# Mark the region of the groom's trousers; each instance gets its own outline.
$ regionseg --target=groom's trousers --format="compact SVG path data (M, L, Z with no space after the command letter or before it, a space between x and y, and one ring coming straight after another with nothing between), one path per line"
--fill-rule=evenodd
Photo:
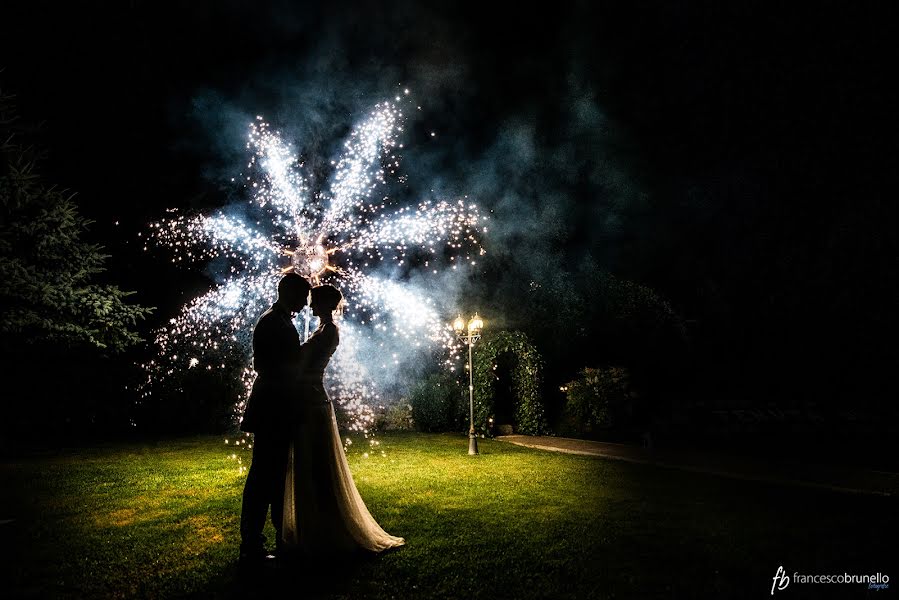
M281 537L284 491L289 446L289 440L286 436L261 433L255 433L252 461L247 477L243 494L241 517L241 547L243 552L251 553L261 551L264 547L266 539L262 533L267 515L271 506L271 517L277 536L276 543Z

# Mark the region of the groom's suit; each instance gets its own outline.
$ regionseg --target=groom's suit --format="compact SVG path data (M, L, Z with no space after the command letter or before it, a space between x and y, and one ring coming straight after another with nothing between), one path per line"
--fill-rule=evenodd
M242 431L255 433L252 460L244 490L241 517L242 551L248 553L260 552L264 547L265 539L262 532L268 511L271 505L271 518L280 541L284 489L287 464L292 407L300 391L299 380L301 341L288 310L276 303L260 317L253 332L253 354L254 368L258 374L252 389L241 425Z
M247 432L281 435L288 435L289 419L286 418L299 390L299 367L301 351L301 340L288 311L276 304L261 316L253 332L253 357L254 369L258 374L251 392L240 429Z

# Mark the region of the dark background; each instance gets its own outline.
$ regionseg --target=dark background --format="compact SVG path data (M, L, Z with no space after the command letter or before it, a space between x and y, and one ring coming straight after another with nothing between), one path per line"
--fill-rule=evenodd
M45 171L51 179L78 192L82 211L96 221L90 235L108 247L110 279L138 292L135 300L159 308L146 330L165 321L209 282L201 272L177 272L157 255L144 253L138 234L169 207L204 209L229 203L227 180L245 161L238 134L242 116L260 114L303 132L321 158L327 158L361 108L392 94L399 82L412 88L422 107L403 168L422 188L437 185L471 195L496 214L497 231L483 280L472 280L470 292L494 313L507 311L507 325L533 331L547 362L547 389L555 389L578 369L609 357L602 332L586 328L576 347L560 348L518 314L498 264L539 280L581 268L586 259L621 278L652 288L687 322L690 349L669 357L681 376L675 410L685 414L716 408L798 407L827 413L826 436L851 429L859 439L895 428L896 316L895 105L891 46L886 17L847 3L815 3L814 8L770 6L752 2L622 3L582 2L506 6L483 3L384 4L192 2L180 4L133 1L114 4L23 2L4 4L0 21L2 85L17 95L24 118L46 121L41 141L50 152ZM544 310L557 319L564 296ZM515 140L527 138L525 151L517 155Z

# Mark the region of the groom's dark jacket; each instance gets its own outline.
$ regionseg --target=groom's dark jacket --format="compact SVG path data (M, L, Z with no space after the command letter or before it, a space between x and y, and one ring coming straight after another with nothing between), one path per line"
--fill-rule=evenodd
M299 367L301 351L301 341L289 312L276 303L260 317L253 331L253 366L258 375L254 383L240 427L242 431L269 434L287 434L292 405L299 393Z

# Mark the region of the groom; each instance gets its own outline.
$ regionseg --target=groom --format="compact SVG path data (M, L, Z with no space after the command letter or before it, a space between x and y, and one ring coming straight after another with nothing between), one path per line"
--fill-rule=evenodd
M241 425L241 431L254 433L253 455L243 494L241 517L241 534L240 563L245 564L258 563L270 558L265 549L266 538L262 533L269 508L276 533L276 543L280 541L285 479L289 447L290 402L299 393L298 380L301 340L292 320L293 314L305 308L311 287L307 280L293 272L284 276L278 284L278 298L275 304L260 317L253 332L253 354L254 368L258 374L253 386Z

